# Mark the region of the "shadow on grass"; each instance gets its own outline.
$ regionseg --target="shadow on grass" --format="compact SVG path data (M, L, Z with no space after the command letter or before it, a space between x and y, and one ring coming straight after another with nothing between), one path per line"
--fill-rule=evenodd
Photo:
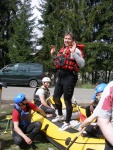
M6 150L12 147L10 146L14 144L14 143L12 139L4 139L0 138L1 144L1 150Z
M18 149L20 148L16 146L18 145L14 144L14 143L11 132L10 131L12 130L9 129L7 134L2 133L2 135L0 135L0 140L2 148L0 150L6 150L10 149L13 150ZM40 149L37 147L41 147L42 145L46 145L46 148L49 143L50 143L45 136L41 134L41 131L35 138L33 141L35 142L32 142L36 145L37 149ZM24 150L31 150L31 147L25 143L21 145L21 149Z

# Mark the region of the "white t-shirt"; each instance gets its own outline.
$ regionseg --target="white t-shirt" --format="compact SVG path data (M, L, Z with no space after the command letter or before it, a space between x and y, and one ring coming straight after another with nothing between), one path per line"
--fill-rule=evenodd
M49 97L50 96L50 92L48 90L48 93L45 93L45 90L43 88L39 88L36 93L36 95L38 95L40 97L44 97L45 99Z
M109 82L107 86L105 88L101 96L101 98L98 104L93 113L93 116L94 114L97 118L98 117L110 119L111 123L113 123L113 81Z

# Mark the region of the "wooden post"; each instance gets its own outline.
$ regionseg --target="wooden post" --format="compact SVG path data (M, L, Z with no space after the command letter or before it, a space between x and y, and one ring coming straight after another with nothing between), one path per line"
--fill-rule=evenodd
M1 103L2 91L2 85L0 83L0 109L1 107Z
M0 82L0 109L1 107L2 95L2 87L8 88L7 87L6 83Z

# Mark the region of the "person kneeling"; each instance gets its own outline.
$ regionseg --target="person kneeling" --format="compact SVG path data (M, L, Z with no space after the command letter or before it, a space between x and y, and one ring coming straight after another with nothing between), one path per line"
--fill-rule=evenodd
M33 110L37 112L38 112L45 117L50 117L50 115L47 115L42 109L37 107L36 105L31 102L28 102L24 94L17 94L14 98L14 103L15 101L14 108L12 114L12 120L13 124L12 128L14 143L20 147L21 148L26 144L34 149L36 148L34 144L33 145L33 140L35 137L39 132L41 130L42 124L40 121L32 122L31 124L31 110ZM26 135L27 134L29 135Z

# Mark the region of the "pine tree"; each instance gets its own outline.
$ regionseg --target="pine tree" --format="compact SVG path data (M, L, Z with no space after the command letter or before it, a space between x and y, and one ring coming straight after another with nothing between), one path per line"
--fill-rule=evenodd
M113 48L112 50L113 44L112 45L113 40L112 38L113 34L112 30L113 16L113 4L111 0L110 0L106 2L105 0L99 1L87 1L83 0L81 4L81 10L83 15L83 19L81 21L81 25L83 25L83 31L81 31L81 37L86 44L85 54L86 58L86 65L85 69L90 73L92 74L93 73L95 77L94 78L95 81L91 81L94 82L95 82L99 79L97 79L97 74L102 70L104 70L106 72L104 76L100 78L105 82L109 82L109 78L107 74L107 71L111 72L112 68L113 68L112 64L113 56Z
M16 12L18 2L19 3L21 3L17 0L12 0L14 1L8 0L9 1L5 0L1 0L0 3L0 43L1 59L1 63L2 61L1 66L2 66L9 63L10 61L9 57L8 56L9 49L8 46L8 41L10 38L10 36L13 31L12 25L11 24L11 20Z
M19 8L14 16L14 19L12 20L13 32L9 41L9 45L8 45L10 50L9 52L9 56L12 63L19 62L25 62L30 60L30 54L32 51L33 43L32 39L34 38L33 35L33 30L35 26L35 18L33 18L33 14L32 12L33 8L31 8L31 0L25 0L17 7Z
M41 3L42 10L40 10L42 13L42 20L39 20L39 24L41 25L41 30L43 30L43 36L40 40L40 44L42 45L42 51L40 52L42 60L48 60L48 64L51 64L50 54L49 49L50 51L50 45L53 44L56 46L57 50L62 46L63 42L63 36L66 31L71 31L75 34L76 38L76 42L83 43L85 44L85 49L84 49L86 64L85 68L81 71L84 76L86 71L88 73L93 75L92 83L96 82L97 80L97 76L98 72L102 70L111 72L112 68L113 60L112 62L113 50L112 48L113 46L112 42L113 38L112 26L113 20L113 4L111 0L105 1L107 0L79 0L81 1L75 0L68 0L62 1L58 0L58 1L53 0L53 1L48 0L46 1L42 0L42 5ZM106 76L103 81L109 82L109 76L107 80Z

